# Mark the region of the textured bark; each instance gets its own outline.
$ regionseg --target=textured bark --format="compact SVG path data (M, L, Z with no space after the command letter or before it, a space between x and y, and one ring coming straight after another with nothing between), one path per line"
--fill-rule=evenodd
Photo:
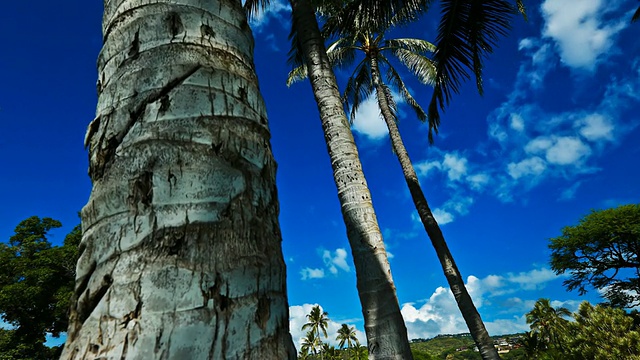
M425 229L435 250L448 283L463 317L483 359L500 359L499 355L467 290L462 276L459 271L438 224L433 216L419 182L417 175L404 145L397 126L395 117L392 112L386 97L377 61L374 56L370 60L373 83L377 93L377 101L384 120L387 125L393 149L399 161L407 184L415 206Z
M88 204L82 210L83 235L69 329L62 359L296 359L295 349L289 333L284 261L282 256L275 177L276 165L271 153L269 127L253 64L253 38L238 0L112 0L104 2L104 45L98 60L99 79L97 117L89 126L85 142L89 149L91 178L94 184Z
M324 41L320 33L313 9L307 0L290 0L293 11L293 25L307 64L308 74L318 106L323 129L333 170L344 220L356 270L357 286L362 307L369 352L369 359L412 359L405 325L400 310L382 237L373 207L370 194L362 169L354 139L342 105L336 81L324 47Z

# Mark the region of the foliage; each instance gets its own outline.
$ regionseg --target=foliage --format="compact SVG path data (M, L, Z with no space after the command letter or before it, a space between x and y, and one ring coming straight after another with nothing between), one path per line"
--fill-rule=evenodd
M57 349L50 349L44 345L46 332L58 337L68 327L68 312L75 279L75 268L81 234L79 225L66 237L63 246L52 247L46 236L50 229L61 227L61 222L48 218L40 218L35 216L22 221L15 229L15 234L10 238L8 243L0 243L0 311L3 320L16 328L12 330L3 330L0 334L0 359L45 359L54 358Z
M557 321L560 310L551 308L548 302L541 299L527 316L527 320L531 325L532 331L526 334L522 342L523 347L530 359L559 359L576 360L589 359L596 360L619 359L640 359L640 333L634 323L634 318L620 309L616 309L602 305L594 306L585 301L580 306L578 311L572 315L574 321ZM543 322L547 328L546 332L541 331ZM536 314L536 325L534 325L532 313ZM555 326L554 331L548 330Z
M552 308L549 299L540 299L536 301L533 309L526 314L526 320L532 330L533 334L529 334L529 340L532 343L528 345L537 349L545 349L554 348L560 351L563 350L565 340L564 337L566 335L569 322L565 317L571 316L570 311L563 307Z
M568 347L570 351L571 359L591 359L596 360L619 359L640 359L640 332L633 325L633 319L620 309L616 309L601 305L593 306L587 302L583 302L574 316L576 321L571 324L568 340Z
M570 276L563 284L570 290L578 290L581 295L587 292L586 286L590 285L599 290L603 290L605 297L612 306L629 307L640 305L640 280L638 272L640 265L640 204L631 204L604 210L594 211L582 218L577 225L563 228L561 236L550 239L551 259L551 267L558 274L568 272Z

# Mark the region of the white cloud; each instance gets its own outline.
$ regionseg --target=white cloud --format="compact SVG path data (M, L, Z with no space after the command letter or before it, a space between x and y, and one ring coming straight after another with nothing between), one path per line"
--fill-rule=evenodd
M306 333L307 332L301 330L302 327L307 321L306 315L310 313L311 309L318 304L303 304L303 305L289 306L289 319L290 331L295 345L298 350L301 348L302 340ZM336 338L338 329L340 328L342 323L346 323L350 327L355 327L353 320L348 319L335 321L331 319L331 313L329 313L329 318L327 330L328 335L327 339L322 336L322 342L337 346ZM361 344L366 344L366 337L363 331L359 330L356 326L356 336ZM321 310L326 311L321 307L320 305Z
M332 253L328 250L324 250L322 254L322 258L325 264L329 270L334 275L338 273L338 268L344 271L349 272L350 268L346 260L347 258L347 254L346 250L342 248L338 248Z
M454 220L454 215L447 211L440 208L437 208L432 212L434 217L439 225L444 225L450 223Z
M544 287L547 282L557 279L559 276L557 275L551 270L547 268L541 268L539 269L534 269L527 272L513 273L509 273L506 277L506 281L514 284L518 284L521 289L528 290L535 290Z
M363 135L372 140L379 140L387 136L388 132L388 129L381 115L375 94L372 94L360 104L353 119L353 130Z
M586 139L590 141L607 140L613 140L613 125L610 119L601 114L595 113L586 116L575 123L575 127L579 128L579 133Z
M546 159L549 163L561 165L569 165L578 163L582 161L591 154L591 150L589 146L585 144L577 137L560 137L555 139L555 143L546 151Z
M310 268L306 267L308 268L303 268L300 272L302 281L303 280L314 279L319 279L324 278L325 274L323 269L319 268Z
M532 157L523 160L517 163L509 163L507 166L507 170L510 176L514 179L518 179L527 176L538 176L543 173L546 169L546 165L545 161L538 157Z
M608 11L607 6L615 5L616 1L598 0L583 0L577 1L555 0L545 0L541 6L542 14L545 20L545 24L542 35L555 41L558 50L562 60L567 66L591 71L595 69L598 63L604 60L611 52L615 37L628 23L627 18L607 23L602 19Z
M443 169L447 172L447 175L450 181L457 181L461 179L467 172L467 158L462 157L455 153L447 153L444 157L442 164Z

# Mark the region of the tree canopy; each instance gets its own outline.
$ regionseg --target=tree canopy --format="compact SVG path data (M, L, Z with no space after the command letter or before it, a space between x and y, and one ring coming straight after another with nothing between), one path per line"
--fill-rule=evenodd
M47 359L56 357L56 349L50 349L45 346L45 337L48 332L56 337L66 330L68 325L68 311L73 290L75 277L75 269L81 233L80 226L76 226L66 237L62 246L52 246L47 237L49 230L63 226L59 221L49 218L41 218L34 216L21 222L15 229L15 234L11 236L8 243L0 243L0 313L3 320L15 328L0 332L0 359Z
M627 307L632 307L640 304L640 204L631 204L604 210L594 211L582 218L577 225L563 228L561 236L550 239L551 259L551 267L558 274L568 273L570 277L563 284L570 290L578 290L581 295L587 292L587 287L591 286L603 292L604 297L614 306Z

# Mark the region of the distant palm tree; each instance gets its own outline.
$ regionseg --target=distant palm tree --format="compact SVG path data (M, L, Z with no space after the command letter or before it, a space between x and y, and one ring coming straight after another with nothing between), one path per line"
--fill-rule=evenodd
M338 360L339 358L339 353L335 347L326 343L322 345L322 355L325 360Z
M327 337L328 317L328 313L324 311L323 312L318 304L311 309L310 313L306 315L308 322L302 326L302 330L306 330L309 329L317 335L318 339L321 331L325 338Z
M549 299L542 298L536 301L533 309L526 314L526 322L529 324L532 331L538 334L539 341L544 342L548 347L552 347L561 351L564 346L564 339L569 321L563 317L570 317L571 313L566 307L552 307Z
M338 334L335 340L339 341L338 346L341 348L343 348L346 342L347 346L347 352L352 351L352 345L356 344L356 348L360 346L358 339L357 339L355 327L350 327L346 324L342 324L340 329L338 329Z
M303 342L301 348L301 353L307 354L311 351L315 356L321 344L320 339L317 337L315 332L311 330L307 332L305 337L303 338Z
M326 339L327 335L328 320L328 313L324 311L323 312L318 304L311 309L310 313L306 315L308 322L302 326L302 330L308 330L313 334L318 343L318 347L322 345L322 341L320 337L320 333L322 333Z

